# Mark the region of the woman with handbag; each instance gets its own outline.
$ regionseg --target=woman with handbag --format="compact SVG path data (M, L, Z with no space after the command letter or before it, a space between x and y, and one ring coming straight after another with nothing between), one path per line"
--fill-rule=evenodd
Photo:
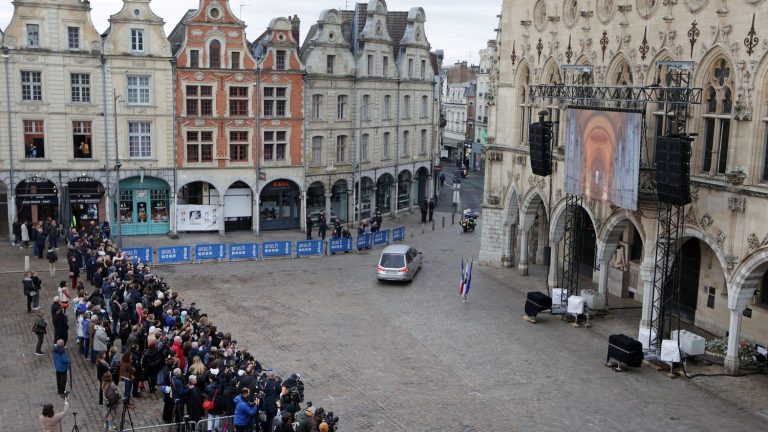
M205 394L205 400L202 406L203 410L207 413L208 422L207 423L207 430L212 431L221 429L221 417L224 411L222 392L221 384L218 379L217 375L209 374Z
M66 285L66 281L62 280L59 285L58 289L59 295L59 302L61 306L62 311L65 312L70 305L71 297Z
M35 319L32 330L36 334L37 338L37 345L35 350L35 354L40 356L45 354L41 350L43 342L44 337L47 331L47 322L44 317L44 310L38 310Z

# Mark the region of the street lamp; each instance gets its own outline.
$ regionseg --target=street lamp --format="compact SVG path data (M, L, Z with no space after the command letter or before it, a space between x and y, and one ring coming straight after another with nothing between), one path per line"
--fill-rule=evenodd
M118 100L122 100L122 95L116 95L113 99L113 116L114 130L115 152L116 190L115 195L116 206L117 212L115 220L116 220L116 229L117 245L118 249L122 249L122 231L121 222L122 214L121 210L120 173L120 169L122 166L119 155L117 123L117 112L116 114ZM113 88L113 96L115 92Z

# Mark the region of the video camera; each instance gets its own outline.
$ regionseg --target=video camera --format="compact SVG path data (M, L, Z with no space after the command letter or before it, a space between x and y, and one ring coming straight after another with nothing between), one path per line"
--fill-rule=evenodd
M282 385L289 389L289 394L292 402L297 404L304 401L304 385L299 374L291 374L288 378L283 381Z
M68 390L64 390L64 392L60 394L60 396L62 399L66 399L70 394L70 391Z
M327 424L329 432L335 432L337 429L339 420L338 416L334 415L333 411L327 411L320 420L321 424L323 422Z

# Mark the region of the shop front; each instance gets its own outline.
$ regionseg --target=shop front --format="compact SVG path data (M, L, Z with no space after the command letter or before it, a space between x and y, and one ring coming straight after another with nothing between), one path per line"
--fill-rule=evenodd
M334 185L332 189L331 201L332 213L335 217L344 222L348 222L348 203L349 205L348 197L347 182L344 180L338 180Z
M392 190L394 185L394 180L391 174L384 174L378 179L376 187L376 205L378 210L383 214L390 213L391 209Z
M59 220L59 212L58 189L54 183L47 179L39 177L31 177L22 181L17 185L15 190L16 198L16 210L17 218L20 222L25 220L34 222L43 221L49 218Z
M301 207L300 198L300 191L298 185L289 180L281 179L273 181L265 186L261 191L259 207L260 211L260 230L272 230L295 229L300 227L300 211Z
M326 211L325 188L324 184L322 182L316 181L309 186L306 196L306 209L308 216L309 214L314 222L318 221L321 213ZM327 223L331 223L329 219Z
M170 187L164 180L150 177L133 177L120 181L119 218L122 228L122 235L166 234L170 229Z
M398 210L409 209L411 206L410 200L411 178L411 173L408 171L402 171L398 177L398 191L397 208Z
M372 216L371 207L374 189L374 184L372 179L368 177L363 177L362 181L359 185L359 195L356 210L359 214L357 219L368 219ZM362 206L359 205L362 201Z
M89 177L78 177L67 184L66 198L65 202L68 202L66 220L69 226L77 227L79 229L84 227L93 222L97 225L106 218L104 208L104 188L101 183Z

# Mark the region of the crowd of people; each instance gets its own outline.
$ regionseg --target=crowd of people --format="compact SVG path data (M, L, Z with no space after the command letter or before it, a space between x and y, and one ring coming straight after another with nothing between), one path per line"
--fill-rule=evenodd
M71 374L71 355L80 355L94 367L93 377L99 384L98 404L103 413L104 431L116 430L124 409L133 409L135 397L162 397L162 420L166 423L202 422L204 431L264 432L314 432L335 430L337 421L332 414L307 402L303 409L303 384L297 373L286 377L265 368L248 350L241 348L231 334L223 331L195 303L185 304L174 289L147 266L117 249L103 229L89 225L68 231L66 255L69 280L59 281L50 311L53 341L52 355L56 372L57 391L65 400L65 411L68 407L67 373ZM32 328L38 339L35 353L41 356L44 337L49 332L47 315L38 305L43 282L33 271L24 275L23 284L29 312L36 314ZM44 430L54 430L64 416L54 413L51 405L46 405L40 418ZM55 241L58 232L44 237L54 255L57 247ZM70 332L76 335L77 350L70 349ZM55 277L54 263L50 276Z

